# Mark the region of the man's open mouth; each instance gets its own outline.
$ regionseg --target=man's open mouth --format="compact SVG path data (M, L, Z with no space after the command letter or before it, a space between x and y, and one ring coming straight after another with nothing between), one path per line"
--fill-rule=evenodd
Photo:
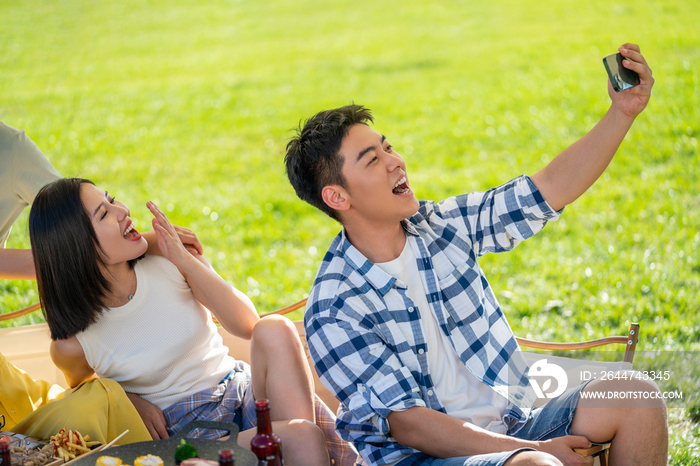
M396 195L400 195L408 193L410 189L409 185L408 185L406 176L404 174L397 182L394 186L392 192Z

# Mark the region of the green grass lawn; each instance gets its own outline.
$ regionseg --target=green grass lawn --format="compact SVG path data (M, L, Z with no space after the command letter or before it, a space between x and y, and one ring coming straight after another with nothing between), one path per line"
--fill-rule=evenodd
M481 263L516 333L533 338L571 341L624 333L630 321L641 322L640 350L700 351L700 215L700 69L700 6L694 1L583 2L570 0L466 2L370 1L274 1L231 0L203 2L1 2L0 120L26 131L63 175L86 177L127 203L139 228L148 229L147 199L156 201L176 223L195 230L219 273L252 298L262 313L306 297L322 255L340 226L297 199L284 174L283 150L299 121L320 110L355 102L373 109L378 128L406 159L412 186L420 198L433 199L493 187L523 173L532 174L593 126L609 106L602 58L627 41L640 43L657 81L649 107L638 119L605 175L541 234L507 254L486 256ZM671 410L673 464L697 464L700 460L697 393L689 393L691 410ZM34 282L1 282L0 311L8 312L38 301ZM29 247L25 213L14 229L7 247ZM9 324L22 325L43 321L38 312ZM698 378L688 379L681 386L698 391Z

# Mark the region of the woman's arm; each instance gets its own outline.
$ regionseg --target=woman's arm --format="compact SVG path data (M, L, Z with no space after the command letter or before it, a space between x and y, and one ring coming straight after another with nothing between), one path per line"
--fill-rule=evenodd
M163 256L176 265L187 281L196 299L214 314L222 325L229 333L247 339L251 337L253 328L258 321L259 317L251 300L243 293L232 286L221 278L202 255L192 255L183 245L176 230L170 223L164 213L153 203L149 201L148 206L154 216L152 223L157 236L159 248Z
M88 365L82 347L75 336L68 339L52 341L50 347L50 355L54 363L63 373L69 386L73 388L85 380L96 376L93 369ZM165 419L161 410L156 406L135 394L126 392L126 394L136 409L154 440L168 438Z
M167 424L162 411L158 407L144 399L138 395L132 393L126 392L127 396L134 406L148 430L154 440L166 439L170 437L167 432Z
M62 340L55 340L51 342L50 349L50 356L56 366L63 372L69 387L74 388L83 381L96 376L95 372L88 364L82 347L75 336Z

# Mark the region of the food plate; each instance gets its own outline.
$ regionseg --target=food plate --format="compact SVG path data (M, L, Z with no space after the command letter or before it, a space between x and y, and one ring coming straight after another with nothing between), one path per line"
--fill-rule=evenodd
M223 449L231 449L234 453L236 466L257 466L257 460L254 454L237 444L237 439L239 430L237 425L232 423L205 421L193 421L184 427L176 436L163 440L141 442L118 446L92 453L87 453L70 462L70 466L95 466L96 460L101 456L110 456L120 458L123 464L133 465L136 458L149 454L159 456L163 461L164 466L175 466L174 456L176 447L180 444L181 438L185 440L196 448L200 458L216 461L218 460L218 452ZM185 437L195 428L203 428L229 431L229 440L218 440Z
M0 438L4 437L8 437L10 441L12 466L56 466L63 463L63 460L57 460L53 458L51 453L40 455L40 451L49 447L49 443L40 439L8 431L0 431Z

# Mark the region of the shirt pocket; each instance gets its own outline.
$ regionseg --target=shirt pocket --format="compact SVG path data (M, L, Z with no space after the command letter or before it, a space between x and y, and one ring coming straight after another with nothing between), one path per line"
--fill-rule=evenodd
M487 312L485 308L486 300L485 289L488 285L485 279L474 266L469 263L465 263L455 267L453 271L438 281L443 305L447 313L448 328L452 329L456 326L468 325L470 329L479 335L488 330Z

